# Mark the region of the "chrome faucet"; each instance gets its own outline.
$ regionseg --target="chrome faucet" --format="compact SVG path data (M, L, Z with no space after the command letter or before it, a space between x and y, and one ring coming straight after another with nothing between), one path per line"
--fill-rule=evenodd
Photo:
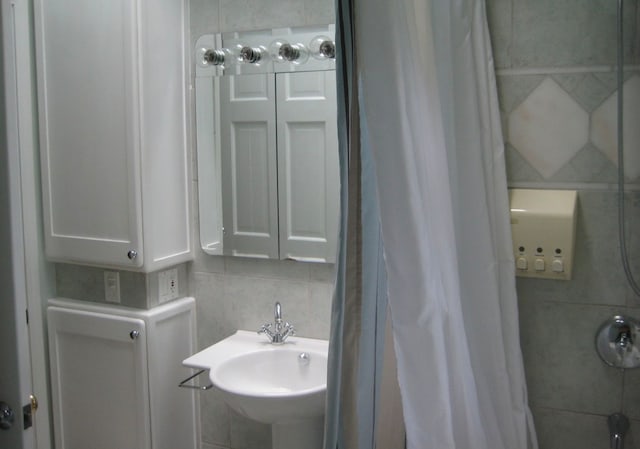
M624 443L625 437L630 425L628 418L624 415L620 413L614 413L608 417L608 424L610 436L610 449L624 449Z
M287 322L283 321L281 304L276 301L274 312L274 322L275 326L273 329L271 323L267 323L263 324L257 334L266 334L272 344L282 344L290 336L295 335L295 330L293 326Z

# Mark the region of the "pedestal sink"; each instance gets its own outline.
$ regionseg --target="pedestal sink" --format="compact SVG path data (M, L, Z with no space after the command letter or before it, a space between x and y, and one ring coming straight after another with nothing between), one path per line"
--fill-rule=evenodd
M235 334L184 360L183 365L208 370L211 382L221 393L225 402L237 412L251 419L272 425L273 449L322 449L325 400L328 341L314 339L291 337L282 344L275 345L253 332L239 330Z

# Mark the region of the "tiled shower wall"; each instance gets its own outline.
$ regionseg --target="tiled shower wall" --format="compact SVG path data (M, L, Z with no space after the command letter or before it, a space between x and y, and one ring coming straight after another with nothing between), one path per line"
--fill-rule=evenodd
M640 302L627 285L620 260L617 236L616 103L616 1L578 0L487 0L506 147L507 173L511 187L579 190L578 223L573 281L518 279L521 337L529 395L541 449L603 449L609 447L606 417L613 412L625 412L633 421L627 447L640 447L640 373L633 371L623 372L604 366L594 350L594 333L605 319L615 314L627 314L640 318ZM633 271L640 277L640 178L640 95L638 2L626 0L624 15L625 91L625 170L627 186L627 233Z

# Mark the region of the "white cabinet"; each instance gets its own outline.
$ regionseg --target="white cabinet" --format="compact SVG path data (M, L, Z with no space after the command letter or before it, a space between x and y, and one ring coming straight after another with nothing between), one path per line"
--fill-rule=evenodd
M145 311L141 311L88 304L84 302L54 299L49 301L48 316L53 413L56 449L195 449L199 440L196 400L193 390L178 389L178 384L185 374L180 362L195 351L195 303L193 298L185 298Z
M41 158L46 254L51 260L120 268L149 272L192 259L189 237L186 76L187 60L185 48L186 0L34 0L36 37Z
M220 122L222 193L222 204L224 231L224 254L325 262L334 262L337 244L339 197L335 71L313 71L307 72L227 76L220 78Z

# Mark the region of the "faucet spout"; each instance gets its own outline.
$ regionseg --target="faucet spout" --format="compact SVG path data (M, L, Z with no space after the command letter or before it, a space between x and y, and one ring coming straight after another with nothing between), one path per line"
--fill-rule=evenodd
M611 449L624 449L624 439L627 432L629 428L629 422L628 418L624 415L620 413L614 413L608 417L608 423L610 435L610 445Z
M278 302L276 302L275 305L274 314L274 316L276 323L282 321L282 319L281 304Z
M272 324L264 324L258 332L259 334L263 333L267 335L271 343L276 344L282 344L290 336L295 335L295 330L293 326L287 322L284 322L282 318L282 309L280 303L276 301L274 309L274 316L275 326L272 331Z

